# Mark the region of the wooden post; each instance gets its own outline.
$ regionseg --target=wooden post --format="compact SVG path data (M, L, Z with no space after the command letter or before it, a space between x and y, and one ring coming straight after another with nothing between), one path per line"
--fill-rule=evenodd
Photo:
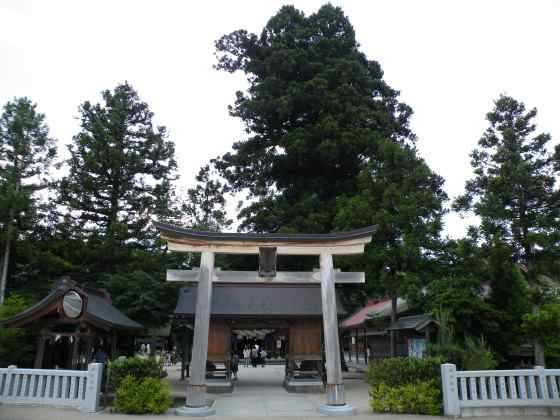
M392 297L391 300L391 325L395 323L397 320L398 304L397 297ZM390 335L390 354L391 358L396 356L396 331L392 329L391 328Z
M201 256L201 262L195 314L194 337L192 349L191 364L191 376L186 393L186 406L194 408L206 407L206 365L207 359L210 315L212 288L212 279L214 268L214 252L203 252Z
M327 253L321 253L320 258L321 284L322 305L326 363L327 377L327 405L345 405L345 399L340 356L340 349L338 339L338 321L337 314L333 264L332 255Z
M46 341L46 337L40 335L38 338L36 356L34 366L35 369L41 369L42 367L43 360Z
M78 354L80 339L80 337L77 333L74 337L73 347L72 348L71 365L71 369L76 369L78 364L79 352Z
M114 329L112 334L111 341L111 359L116 359L118 355L117 354L117 331L115 330Z
M365 364L368 365L368 348L367 335L367 331L365 327L363 330L364 348L364 356Z
M355 338L355 350L356 362L358 365L359 361L359 341L358 328L356 328L354 332Z

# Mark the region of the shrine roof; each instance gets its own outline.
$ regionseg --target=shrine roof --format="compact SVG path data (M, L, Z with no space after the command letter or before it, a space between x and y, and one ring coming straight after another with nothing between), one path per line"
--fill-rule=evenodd
M344 329L360 328L364 328L367 320L386 317L390 316L391 310L391 299L383 299L381 300L371 300L363 307L359 309L353 314L341 322L340 326ZM408 306L405 300L401 298L397 298L397 314L407 310Z
M269 285L241 284L216 284L212 287L211 310L211 316L278 316L287 317L322 316L321 288L317 285ZM196 305L197 287L184 287L180 290L175 315L182 316L194 316ZM339 315L345 315L346 313L337 294L337 311Z
M392 323L387 329L388 331L393 330L407 330L412 329L418 331L433 323L437 323L433 318L430 313L424 313L422 314L412 315L399 318L396 322Z
M83 315L83 320L92 324L100 326L122 330L134 330L143 329L142 325L132 320L119 310L113 306L108 295L104 291L78 287L74 284L61 283L54 288L47 296L37 303L18 314L4 320L0 320L0 324L17 327L24 326L34 322L43 317L59 312L60 305L65 293L71 290L75 290L86 299L86 303Z

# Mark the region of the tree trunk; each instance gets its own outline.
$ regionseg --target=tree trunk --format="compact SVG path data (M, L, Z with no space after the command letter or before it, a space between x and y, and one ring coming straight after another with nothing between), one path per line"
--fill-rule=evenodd
M11 208L9 215L9 223L8 221L6 240L3 258L2 267L2 271L0 281L0 305L3 305L5 301L5 296L9 263L11 247L11 239L13 227L14 212Z
M396 333L393 329L390 332L390 356L395 358L396 354ZM397 320L397 297L392 297L391 300L391 324L395 323Z
M535 365L545 367L545 362L544 347L542 342L540 338L535 338L533 341L534 363ZM539 306L535 304L532 307L532 312L535 316L539 311Z

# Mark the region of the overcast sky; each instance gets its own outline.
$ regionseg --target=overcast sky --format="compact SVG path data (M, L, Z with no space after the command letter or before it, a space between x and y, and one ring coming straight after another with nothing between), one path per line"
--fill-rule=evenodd
M259 33L270 17L286 2L278 1L77 1L46 1L0 0L0 105L17 96L26 96L38 103L39 110L45 114L53 136L66 145L77 131L78 105L86 100L100 101L100 90L111 89L125 80L131 83L155 113L156 122L167 127L175 143L182 185L189 186L201 165L229 150L234 141L243 138L241 123L228 115L227 105L233 103L235 91L247 87L243 76L214 71L213 42L222 35L241 28ZM391 86L401 91L401 99L411 105L415 113L412 122L421 155L435 171L446 179L446 190L452 198L462 192L466 180L472 176L469 155L487 125L484 118L500 93L507 93L539 110L538 129L552 134L554 145L560 140L560 2L552 0L502 1L356 1L332 1L342 7L354 27L363 52L371 59L379 61ZM453 237L462 236L469 221L451 214L446 220L446 232ZM317 11L324 1L291 2L307 14Z

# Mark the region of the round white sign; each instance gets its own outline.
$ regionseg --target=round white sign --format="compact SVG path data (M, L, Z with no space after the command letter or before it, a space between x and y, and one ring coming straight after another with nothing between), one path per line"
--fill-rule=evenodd
M64 315L69 318L73 318L73 319L77 318L82 314L84 303L82 298L80 294L75 291L69 291L64 295L63 300L63 304L62 304Z

